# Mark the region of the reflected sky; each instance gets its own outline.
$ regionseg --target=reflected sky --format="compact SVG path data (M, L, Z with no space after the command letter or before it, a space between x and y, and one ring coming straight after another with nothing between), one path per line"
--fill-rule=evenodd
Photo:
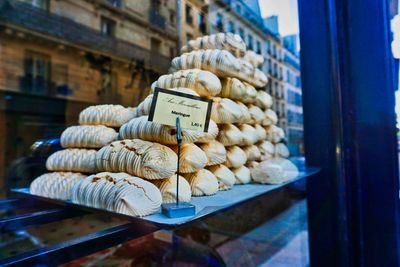
M297 0L258 0L261 8L262 17L265 17L274 15L278 15L279 29L280 35L284 36L292 34L295 34L299 32L298 18L298 13Z

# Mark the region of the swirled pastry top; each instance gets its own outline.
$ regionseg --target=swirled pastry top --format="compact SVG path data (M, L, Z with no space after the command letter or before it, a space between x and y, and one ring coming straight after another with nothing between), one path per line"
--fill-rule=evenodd
M52 171L63 171L84 172L88 173L95 172L95 158L96 150L90 149L65 149L56 152L49 156L46 162L46 166L47 170Z
M82 111L79 115L79 125L103 125L111 127L119 127L128 121L133 118L134 114L131 109L118 105L107 104L105 105L96 105L88 107Z
M123 172L148 179L161 179L169 177L176 172L177 160L177 156L172 149L166 146L156 143L145 141L138 139L131 140L116 141L100 149L96 154L96 165L98 170L113 172Z
M218 181L219 185L219 190L227 190L232 188L235 183L235 176L234 174L229 168L222 164L212 166L208 167L208 171L209 170L214 174Z
M251 85L245 82L243 82L236 78L227 78L223 80L222 84L221 97L224 97L229 98L234 100L238 100L244 103L254 103L256 99L257 95L257 90Z
M151 86L152 90L158 87L166 89L179 87L188 88L193 90L199 95L208 97L215 96L220 93L221 89L221 83L219 79L216 75L211 72L198 69L188 69L186 70L180 70L173 73L160 76L158 80L154 82Z
M209 171L210 170L203 169L194 173L186 174L184 176L188 181L191 187L193 197L194 196L212 195L216 193L217 193L219 186L218 181L214 174Z
M266 128L267 136L267 140L275 144L278 143L285 138L285 133L283 129L279 127L274 125L271 125Z
M218 164L222 163L226 161L226 151L225 146L221 143L217 141L214 140L207 143L204 143L199 146L202 149L206 155L208 160L207 162L207 166L215 165Z
M255 53L254 51L250 50L248 50L244 56L243 59L250 63L252 65L256 68L257 68L263 64L264 63L264 59L263 55Z
M180 156L180 170L178 170L182 173L191 173L204 168L206 165L208 161L208 159L204 151L197 146L197 145L190 143L186 143L181 145ZM178 153L178 146L172 146L172 150L173 149L175 153Z
M264 110L267 109L268 109L272 106L273 102L273 100L271 96L266 92L262 90L258 90L257 93L256 98L254 104Z
M66 200L71 199L72 193L72 187L78 182L87 176L80 173L64 172L53 172L51 173L46 173L38 177L31 183L30 188L30 193L36 195L56 199Z
M156 180L150 181L154 184L160 189L162 195L163 201L163 203L175 203L176 201L177 177L175 174L166 179L160 180ZM191 196L192 196L190 184L188 182L184 177L180 176L179 179L179 201L182 202L190 202L191 200Z
M257 145L261 153L261 160L266 160L270 159L274 156L275 150L275 146L269 141L266 140L259 142Z
M272 109L268 109L265 111L265 115L264 118L261 123L264 126L268 126L277 124L278 120L278 117L276 113Z
M227 152L227 159L225 163L226 166L230 168L238 168L242 166L246 163L247 159L246 153L239 147L237 146L231 146L226 148Z
M296 166L292 163L285 159L281 159L276 158L264 161L263 161L251 169L251 173L252 179L256 182L260 183L277 184L282 183L294 178L298 175L298 170Z
M67 148L100 148L110 143L118 138L118 133L114 129L101 125L94 126L84 125L78 126L71 126L66 129L62 134L60 140L62 147Z
M277 157L288 158L290 154L288 147L283 143L279 143L275 145L275 156Z
M232 169L233 172L235 176L236 182L235 180L235 184L246 184L251 182L251 174L249 169L245 166L240 166L242 167Z
M137 177L131 176L125 173L117 173L104 172L92 175L82 180L73 187L72 194L72 201L75 203L88 206L107 210L132 216L144 216L159 212L162 201L161 191L156 186L149 182Z
M216 33L218 34L207 35L199 37L193 40L189 40L186 46L181 47L181 52L183 53L201 49L214 49L227 50L237 57L245 56L246 50L246 45L242 38L239 35L231 33Z
M180 56L173 59L171 65L170 72L175 72L179 70L194 69L200 69L212 72L218 76L226 78L231 77L237 78L246 82L256 87L262 87L266 85L268 81L267 77L263 72L256 68L246 61L235 57L228 51L225 50L210 49L206 50L199 50L185 53Z

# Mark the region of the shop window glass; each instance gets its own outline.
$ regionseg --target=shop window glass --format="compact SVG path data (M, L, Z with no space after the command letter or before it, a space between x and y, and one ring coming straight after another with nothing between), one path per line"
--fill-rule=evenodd
M261 43L262 42L258 41L256 43L256 52L259 54L263 53L260 51L262 51L261 47Z
M115 35L116 22L112 20L105 17L101 17L101 27L100 29L102 34L106 36L112 37L116 36Z
M245 34L243 28L240 27L239 30L239 34L242 39L245 40Z
M48 0L26 0L29 2L34 6L40 8L47 10L49 9L50 1Z
M0 136L4 146L0 155L0 195L21 181L8 173L19 173L20 162L33 161L39 165L34 171L23 171L23 187L28 187L33 179L46 171L46 160L51 153L61 149L59 138L66 127L79 124L79 113L89 106L108 104L118 104L133 110L149 95L152 83L170 71L171 59L181 55L180 49L186 42L200 36L223 32L237 33L243 40L248 48L263 56L265 64L257 67L268 76L269 82L264 86L257 87L257 92L265 89L273 98L272 108L279 116L279 124L288 133L283 141L289 148L292 156L301 158L302 126L301 87L285 86L289 83L300 86L299 59L293 56L284 61L285 48L283 42L284 35L275 35L265 29L263 22L270 7L259 10L256 4L268 1L245 1L241 0L215 1L196 0L190 1L149 0L147 5L145 1L125 0L0 0L0 97L3 109L0 113ZM205 222L201 229L188 224L187 228L168 232L173 243L164 242L150 234L140 239L139 250L131 250L138 242L133 240L110 249L106 254L92 256L97 262L86 265L126 264L171 266L189 262L194 266L206 266L213 255L227 266L241 265L274 266L264 264L301 232L307 235L306 208L304 192L292 197L292 188L286 192L286 184L273 192L280 198L269 197L256 199L247 206L222 211L219 217L208 216L213 227ZM97 220L96 211L86 217L60 221L45 227L33 227L29 229L29 241L44 241L36 246L42 247L73 239L116 226L122 225L124 219L114 221L114 214L105 216L104 220ZM217 192L216 197L244 187L271 187L252 183L235 187L229 191ZM45 145L51 147L39 157L35 157L46 142L54 138L55 145ZM127 263L115 259L128 251ZM179 9L182 16L179 22L175 3L181 3ZM250 52L248 59L256 66L259 57L252 61ZM277 79L287 73L286 81ZM273 215L266 207L272 205ZM276 230L281 227L285 228L276 235ZM201 198L192 197L193 203ZM207 70L217 75L217 70ZM247 168L241 168L246 176ZM308 251L308 247L302 247L302 251ZM118 127L108 126L116 131ZM303 266L309 266L307 259ZM237 172L238 168L228 167ZM14 12L9 17L6 12ZM198 264L198 259L206 259ZM233 254L238 249L242 252Z
M241 6L242 5L238 4L236 6L236 12L239 14L241 14L242 11Z
M186 4L185 9L186 24L187 22L189 25L193 25L193 20L192 7L190 5Z
M50 78L50 57L44 54L31 51L26 51L25 58L24 75L22 78L22 85L24 90L32 93L45 95L49 93L51 83Z
M175 12L174 10L170 10L169 13L169 20L171 24L171 25L175 25L176 23L176 19Z
M235 27L233 22L231 21L229 21L228 24L228 32L235 33Z
M216 23L216 27L218 31L222 32L223 30L223 17L221 13L217 13Z
M187 42L191 40L193 40L193 35L189 33L188 34L187 32L186 37Z
M249 50L253 50L253 36L249 34L248 36L248 40L247 47Z
M112 6L117 7L118 7L118 8L122 6L122 0L107 0L107 2L109 2Z

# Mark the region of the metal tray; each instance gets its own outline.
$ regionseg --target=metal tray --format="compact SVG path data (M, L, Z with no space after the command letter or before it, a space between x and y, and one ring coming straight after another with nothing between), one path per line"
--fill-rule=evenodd
M318 172L318 168L308 168L299 172L299 175L294 179L285 183L274 185L254 184L236 185L230 190L220 191L216 194L211 196L193 197L191 202L196 208L196 212L195 216L176 218L169 218L160 213L155 214L143 217L134 217L91 207L75 204L70 201L64 201L46 198L30 194L29 192L29 188L21 188L11 190L15 193L30 198L39 199L63 206L71 207L83 210L97 212L106 213L112 216L127 218L132 221L141 222L146 224L150 224L159 228L172 228L184 225L192 222L234 207L245 202L268 193L269 192L295 182Z

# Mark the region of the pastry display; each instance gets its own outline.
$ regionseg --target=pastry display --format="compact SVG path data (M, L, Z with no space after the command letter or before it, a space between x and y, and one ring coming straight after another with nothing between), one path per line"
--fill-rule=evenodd
M78 182L84 179L87 176L80 173L64 172L53 172L51 173L46 173L34 179L30 185L30 192L31 194L54 199L67 200L71 199L72 187Z
M79 126L72 126L67 128L62 134L60 140L62 147L67 148L100 148L118 139L118 133L114 129L101 125L92 126L86 125L81 125Z
M269 162L273 164L277 164L280 165L285 172L286 178L286 182L295 178L299 175L299 171L297 167L289 160L284 158L274 157L276 158L271 159Z
M238 122L239 124L246 123L248 124L252 122L252 120L250 112L247 106L243 103L239 101L236 101L236 103L240 109L241 114L242 112L242 116L241 118Z
M202 169L194 173L186 174L184 176L188 181L191 187L193 197L194 196L198 196L211 195L216 194L219 188L219 184L217 179L213 173L206 169Z
M180 164L179 171L182 173L191 173L204 168L207 164L208 160L206 153L200 148L196 145L191 143L181 144L180 157ZM173 149L175 153L178 153L178 146L172 146L174 147L170 147Z
M187 44L180 49L183 53L201 49L215 49L226 50L230 52L237 57L242 57L246 55L246 44L239 35L231 33L219 33L215 34L199 37L193 40L189 40Z
M251 64L244 60L237 58L228 51L215 49L209 49L205 50L198 50L185 53L180 56L173 59L171 63L170 72L175 72L179 70L198 69L206 70L212 72L218 76L224 78L234 77L242 80L256 87L262 87L266 85L268 81L267 77L261 70L254 68Z
M156 143L145 141L138 139L126 139L128 140L116 141L100 149L96 154L96 165L98 170L112 172L122 172L152 180L153 179L161 179L169 177L176 172L177 164L177 155L173 150L166 146Z
M234 172L235 178L235 184L246 184L251 182L251 173L249 169L245 166L240 166L242 167L232 169L233 174Z
M268 160L274 157L275 151L275 147L271 142L267 141L262 141L257 144L257 145L261 153L261 160Z
M222 84L221 97L229 98L234 100L238 100L244 103L254 103L256 100L257 94L257 90L251 85L245 82L243 82L236 78L227 78L223 80Z
M254 127L257 132L258 136L258 140L261 141L266 140L267 138L267 133L265 128L258 124L255 124Z
M83 205L111 211L127 215L140 217L159 212L162 201L162 196L160 191L156 186L149 182L137 177L131 176L125 173L119 173L102 172L87 177L76 183L72 190L72 202Z
M70 171L75 172L79 172L90 173L95 172L96 168L95 163L95 158L96 150L90 149L67 149L61 150L56 152L49 156L46 162L46 166L47 170L52 171L57 171L68 172Z
M258 165L251 169L251 176L254 181L260 183L277 184L285 182L294 178L298 175L298 170L296 166L287 159L277 158L269 160L260 162Z
M263 120L262 121L262 125L265 126L275 125L278 121L278 117L276 113L272 109L268 109L265 111L265 115Z
M285 144L283 143L279 143L275 145L275 157L288 158L290 154L289 150Z
M250 125L246 124L242 124L238 126L238 128L242 133L243 138L241 143L239 144L245 146L246 146L255 144L259 139L259 135L256 129Z
M285 134L282 128L279 127L275 125L272 125L266 128L267 137L267 140L275 144L278 143L285 138Z
M221 90L221 83L219 79L216 75L211 72L198 69L189 69L187 70L181 70L173 73L160 76L151 86L153 91L156 87L167 89L180 87L187 88L194 90L198 95L203 96L209 97L218 95Z
M214 99L213 97L213 102L211 114L211 119L215 121L217 124L220 123L234 123L239 122L244 119L243 118L244 114L242 113L242 109L233 101L227 98L223 98L215 97Z
M227 159L225 163L226 166L230 168L238 168L242 166L246 163L247 159L246 153L239 147L237 146L230 146L226 148L227 152Z
M248 106L251 118L251 124L259 124L264 120L265 116L264 112L257 106L255 105L250 105Z
M119 127L133 118L134 114L132 110L124 107L120 105L94 105L96 106L91 106L83 110L79 115L79 124L84 125L104 125L110 127Z
M227 190L232 188L235 183L236 179L234 174L229 168L222 164L212 166L208 167L208 170L212 172L215 176L217 178L219 186L219 190Z
M251 51L246 51L246 46L239 35L219 33L189 41L182 49L184 53L171 61L171 73L160 76L151 86L151 92L157 87L195 96L201 96L212 101L209 126L207 132L182 129L182 143L180 153L179 201L190 202L193 197L217 194L219 190L228 190L239 184L246 184L251 182L276 184L285 182L296 177L298 173L296 166L286 159L289 155L289 149L284 143L285 133L283 129L277 126L279 116L271 109L274 100L263 88L268 82L267 76L257 67L263 64L264 58ZM72 201L77 204L106 210L132 216L144 216L160 212L161 203L174 203L176 199L178 152L176 127L147 121L154 95L150 94L135 108L126 108L120 105L97 105L86 108L79 115L79 126L68 127L62 134L60 140L63 150L54 153L47 159L46 168L53 172L44 174L35 179L30 186L30 192L39 196Z
M272 107L273 101L272 97L266 92L262 90L258 90L257 93L256 98L254 104L264 110Z
M226 151L225 146L221 143L217 141L214 140L207 143L200 144L199 147L203 150L206 155L208 160L206 166L210 166L215 165L222 163L226 161Z
M216 139L219 132L219 130L217 124L212 120L210 120L209 123L208 131L206 132L201 132L200 134L201 136L197 139L196 143L206 143L211 142Z
M219 125L219 133L217 137L217 140L225 146L229 146L241 144L243 141L243 134L235 125L231 124L222 124L224 125Z
M255 145L248 145L250 146L246 146L242 147L242 149L245 153L247 158L248 163L250 161L254 161L261 160L261 152L259 148Z
M174 174L168 178L161 180L155 180L151 182L158 187L161 192L162 196L162 202L165 203L175 203L176 201L177 176ZM182 202L190 202L191 200L192 193L191 192L191 188L188 182L184 177L180 176L179 181L179 201Z
M243 55L243 59L250 63L252 65L256 68L261 67L264 62L264 58L262 55L258 54L251 50L247 50L244 56Z

